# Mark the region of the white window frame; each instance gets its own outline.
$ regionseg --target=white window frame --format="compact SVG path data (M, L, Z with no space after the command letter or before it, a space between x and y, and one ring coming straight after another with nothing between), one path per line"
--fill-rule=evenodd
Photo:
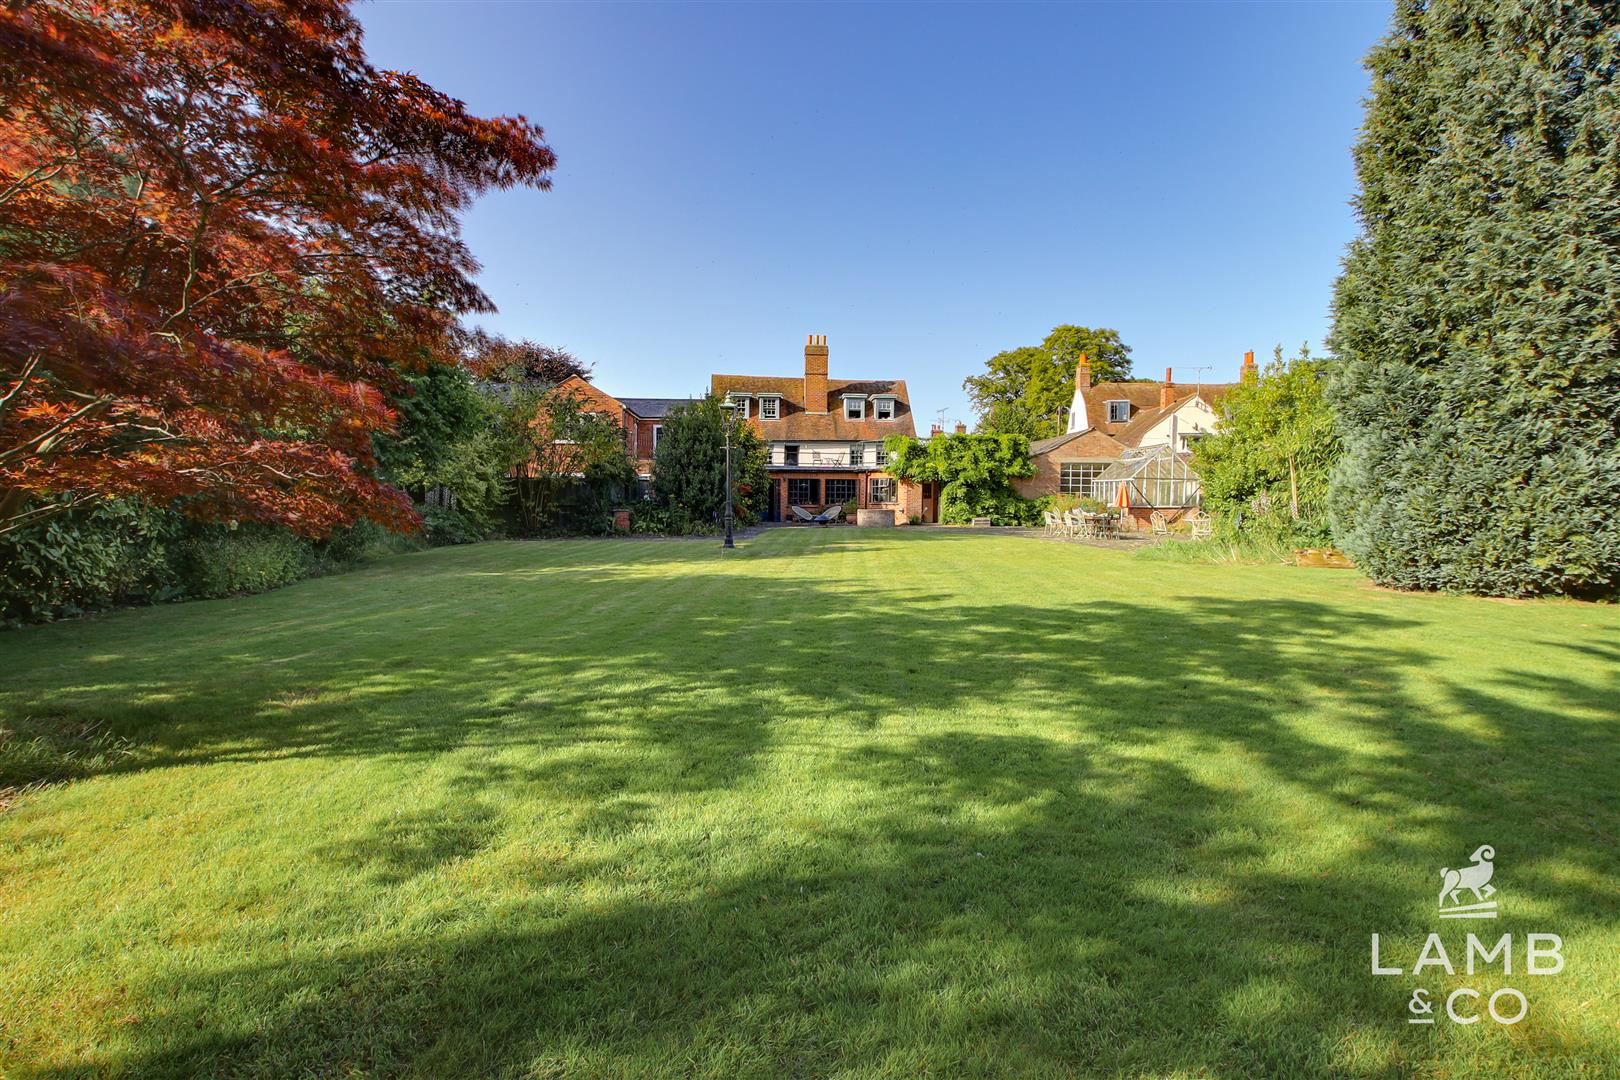
M855 467L864 467L863 463L865 459L863 443L857 442L851 444L849 448L849 456L848 461L850 466Z
M879 396L874 398L874 419L878 421L889 421L895 419L897 414L896 399L888 396ZM887 415L883 414L887 411Z
M759 416L760 420L778 420L780 416L780 398L774 395L769 396L761 396L759 400L760 405Z
M881 468L886 467L888 460L888 456L885 445L880 442L875 444L875 452L874 463L876 467Z
M865 419L866 401L864 397L844 397L844 419L860 421ZM851 415L852 405L858 410L855 414Z
M1075 495L1087 498L1096 498L1096 484L1106 467L1106 463L1097 461L1059 461L1058 494ZM1093 475L1080 477L1081 490L1070 490L1066 487L1067 479L1064 475L1064 471L1072 467L1078 469L1095 470Z
M1126 399L1110 399L1105 402L1109 423L1127 423L1130 418L1130 401ZM1124 411L1122 417L1116 417L1116 411ZM1116 406L1123 407L1117 410Z
M749 408L750 400L748 395L736 393L728 393L727 400L738 407L739 411L738 415L740 419L747 420L751 417Z
M895 479L890 477L873 477L868 480L868 501L877 505L891 505L898 502L898 485ZM878 498L880 484L887 494L888 498Z
M653 424L651 430L652 448L655 453L660 442L664 425L660 424Z

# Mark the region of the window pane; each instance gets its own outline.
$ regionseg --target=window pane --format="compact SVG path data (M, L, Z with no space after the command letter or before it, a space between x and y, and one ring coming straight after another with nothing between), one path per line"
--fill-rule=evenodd
M844 503L854 499L856 494L856 485L854 479L843 479L829 479L825 481L826 499L827 504Z
M869 501L875 504L895 502L895 480L891 478L874 478L870 481L869 492Z
M784 448L784 465L795 466L799 463L799 447L796 445L786 445Z
M1070 494L1088 497L1096 497L1097 489L1096 481L1103 473L1105 466L1099 463L1061 463L1059 491L1064 494Z
M893 418L894 408L894 402L887 400L879 400L876 404L876 418L880 420L886 420Z
M850 446L850 453L849 462L851 466L862 466L864 459L864 447L857 443Z
M762 419L767 419L771 420L778 419L779 400L775 398L762 398L760 404L760 415Z

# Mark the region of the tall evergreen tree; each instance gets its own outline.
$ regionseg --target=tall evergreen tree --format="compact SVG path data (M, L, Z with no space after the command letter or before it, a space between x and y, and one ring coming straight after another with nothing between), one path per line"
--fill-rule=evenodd
M1331 484L1330 503L1336 537L1376 581L1400 587L1462 590L1501 595L1610 593L1620 586L1620 120L1620 8L1611 3L1551 3L1538 0L1401 0L1390 32L1368 56L1374 86L1356 155L1363 234L1351 247L1337 289L1332 347L1342 360L1330 389L1345 450Z

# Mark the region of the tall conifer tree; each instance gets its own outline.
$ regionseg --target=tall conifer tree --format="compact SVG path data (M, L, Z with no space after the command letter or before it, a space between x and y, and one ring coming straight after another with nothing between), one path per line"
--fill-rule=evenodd
M1390 32L1368 56L1374 86L1356 155L1363 236L1352 244L1337 288L1332 346L1342 360L1331 390L1345 450L1332 482L1330 499L1337 539L1377 581L1399 587L1454 589L1501 595L1613 593L1620 585L1620 91L1620 5L1529 0L1401 0Z

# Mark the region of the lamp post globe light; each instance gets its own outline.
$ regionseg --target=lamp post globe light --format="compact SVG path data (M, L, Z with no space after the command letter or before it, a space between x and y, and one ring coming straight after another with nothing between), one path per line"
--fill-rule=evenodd
M728 400L722 402L725 455L725 479L724 532L723 549L734 549L733 526L732 469L730 440L737 413L737 406L735 402Z

